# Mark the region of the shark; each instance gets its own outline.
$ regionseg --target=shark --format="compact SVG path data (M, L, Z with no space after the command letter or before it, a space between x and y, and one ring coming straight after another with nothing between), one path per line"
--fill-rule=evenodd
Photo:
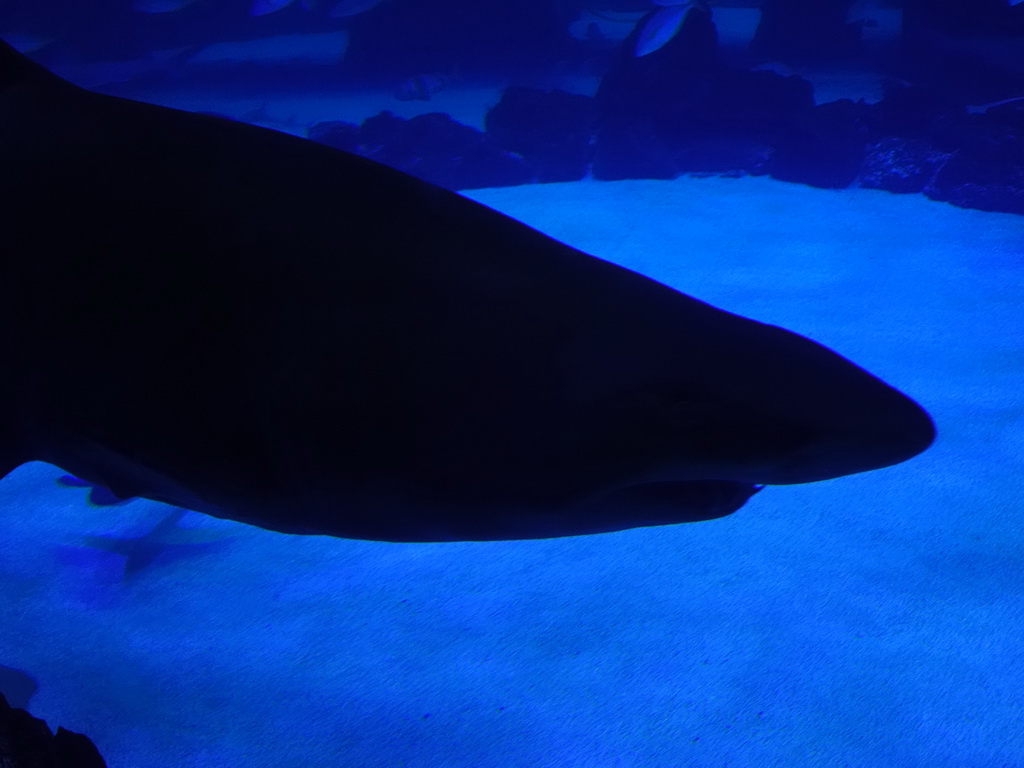
M121 499L140 497L285 533L400 542L479 541L573 536L721 518L736 511L767 486L816 482L895 465L924 451L936 436L932 419L914 400L830 349L799 334L724 311L632 271L579 251L499 212L364 158L263 128L89 92L68 83L4 44L0 44L0 448L0 477L27 461L42 460Z

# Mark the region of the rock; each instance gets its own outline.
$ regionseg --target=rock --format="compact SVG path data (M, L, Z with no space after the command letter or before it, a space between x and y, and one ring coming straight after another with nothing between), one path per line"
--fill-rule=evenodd
M712 126L716 131L773 141L791 122L794 116L814 107L813 84L796 75L785 76L769 70L742 71L738 69L720 72L713 81L706 108L713 120Z
M876 136L867 149L861 180L862 185L897 192L923 192L930 198L962 207L1001 212L1024 213L1024 100L1011 100L979 112L970 113L941 94L923 88L900 88L891 92L872 109L868 122Z
M1024 162L1019 161L1011 165L1000 165L963 155L956 155L938 172L933 182L924 190L928 197L960 207L996 212L1024 214Z
M677 148L673 154L674 167L680 173L695 175L719 175L726 176L763 175L766 171L772 150L768 142L756 139L747 139L726 134L718 138L708 138L696 139Z
M592 157L592 142L595 120L595 109L591 98L558 90L547 91L522 87L510 87L505 90L498 104L488 112L485 121L486 132L499 148L522 156L538 182L576 181L585 177Z
M885 89L884 97L873 106L870 117L871 128L879 137L890 136L910 138L931 141L933 132L941 123L961 120L967 113L963 106L944 91L920 86L908 86L900 84L888 84Z
M454 121L447 114L429 113L406 120L386 111L364 121L360 126L340 121L323 121L310 127L307 134L309 139L343 151L361 155L451 190L517 185L532 181L531 172L522 158L502 150L484 133Z
M662 140L657 130L650 122L637 118L620 117L616 118L609 117L603 120L596 144L591 174L595 179L611 181L629 179L674 179L678 174L673 154Z
M936 173L934 179L924 189L926 195L932 199L948 202L959 207L1001 212L1024 214L1024 144L1020 140L1007 137L1003 140L995 140L987 146L971 145L954 152Z
M338 149L349 152L356 152L359 144L359 126L354 124L341 121L325 121L314 124L308 129L307 136L310 140Z
M6 768L106 768L106 763L94 745L86 736L58 727L56 733L52 733L45 722L32 716L24 710L10 707L4 697L0 693L0 764Z
M667 179L678 176L673 157L673 145L678 144L679 136L694 128L688 114L688 104L707 90L709 77L720 69L717 54L717 32L707 11L698 6L690 10L676 35L658 50L641 57L635 55L636 40L642 21L622 45L617 62L603 77L595 97L600 126L596 138L593 177L600 179L650 178Z
M456 122L448 114L434 113L420 115L406 121L386 111L364 121L360 128L358 153L450 190L510 186L527 183L532 180L531 173L522 158L499 149L483 132Z
M885 137L874 142L867 147L861 178L861 186L885 190L896 193L917 193L923 191L933 180L938 170L949 159L950 155L921 140L898 137Z
M769 174L775 178L822 188L845 188L854 182L860 174L866 156L867 130L866 123L871 107L861 102L856 103L845 99L816 106L799 114L784 133L777 139L772 157L769 163Z
M1024 214L1024 102L1014 101L987 110L982 114L963 115L960 119L942 122L932 130L932 143L951 155L924 190L928 197L961 207L992 211Z
M672 178L680 173L763 174L769 147L794 114L813 106L813 87L800 77L785 77L770 71L740 71L722 66L717 57L717 36L709 15L697 6L688 14L679 33L662 48L639 58L632 54L632 41L627 40L620 60L603 79L596 97L601 122L596 141L593 176L600 179L637 178Z

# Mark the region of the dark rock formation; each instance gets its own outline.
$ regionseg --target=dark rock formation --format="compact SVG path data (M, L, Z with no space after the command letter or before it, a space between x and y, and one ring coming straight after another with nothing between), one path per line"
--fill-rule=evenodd
M635 36L624 43L617 62L603 79L594 99L560 92L510 87L486 118L486 135L437 113L406 121L384 112L358 126L337 122L321 123L310 129L310 139L358 153L451 189L512 185L535 181L573 181L584 177L589 163L593 177L604 180L635 178L670 179L682 174L735 175L768 173L777 179L824 188L843 188L854 184L901 193L918 193L959 206L1024 214L1024 98L984 108L966 106L955 93L920 85L890 85L878 104L842 100L814 106L812 85L803 79L765 70L744 71L726 66L719 60L715 28L707 11L699 5L691 9L677 35L662 47L642 56L635 56Z
M717 53L717 35L708 13L698 6L689 12L678 34L661 48L648 55L636 58L632 39L626 41L619 61L602 81L596 97L600 120L592 175L601 179L640 178L671 178L681 173L763 173L770 146L794 113L813 107L813 86L798 77L784 77L773 72L735 70L720 64Z
M405 120L386 111L364 121L359 128L336 120L313 125L309 131L309 139L369 158L445 188L453 190L518 185L532 181L532 174L522 158L500 149L486 134L452 120L447 114L431 113Z
M1005 165L994 161L992 157L981 157L957 154L953 156L938 172L930 186L925 189L927 196L935 200L944 201L962 208L970 208L988 211L1024 214L1024 160L1017 158L1014 163Z
M678 33L663 47L645 56L635 57L636 38L643 21L622 45L618 60L602 80L596 96L600 124L597 136L593 169L594 178L610 180L628 178L674 178L678 173L674 161L673 150L681 133L693 132L690 104L708 91L710 78L720 70L717 53L717 33L708 13L695 7L687 15Z
M485 121L486 131L500 149L522 156L537 182L562 182L582 179L587 174L592 153L591 145L595 121L594 99L558 90L546 91L522 87L510 87L503 92L500 102L488 112Z
M628 179L674 179L678 174L674 154L663 140L657 128L651 121L640 116L610 115L602 119L595 149L592 172L594 178L609 181Z
M861 177L862 185L897 192L925 192L929 197L963 207L1002 212L1024 213L1024 100L1016 100L992 107L981 113L970 113L949 96L921 87L892 89L881 102L872 107L866 119L873 137L867 150Z
M106 768L106 764L96 748L86 736L58 727L56 733L52 733L45 722L32 716L24 710L11 707L0 693L0 764L6 768Z
M447 114L433 113L417 116L407 121L386 112L364 121L360 128L359 153L427 181L452 190L517 185L531 180L529 171L522 159L501 150L482 132L454 121Z
M1016 101L992 108L983 114L968 115L956 124L944 126L945 130L935 138L935 143L951 151L951 155L938 171L924 192L932 199L944 201L961 207L992 211L1024 214L1024 101Z
M940 168L949 159L950 155L921 140L896 137L885 137L870 144L867 148L860 183L863 187L881 189L896 193L919 193L929 186Z
M354 153L358 152L360 130L358 125L341 121L324 121L313 125L309 128L307 136L311 140L347 152Z
M943 123L957 122L966 115L966 110L948 92L921 86L909 86L891 83L885 90L884 98L872 106L870 118L872 131L878 135L920 139L930 136Z
M797 114L783 134L777 138L769 165L769 172L774 178L824 188L844 188L852 184L859 176L866 156L867 131L866 120L870 107L862 102L855 103L848 100L841 100L816 106Z

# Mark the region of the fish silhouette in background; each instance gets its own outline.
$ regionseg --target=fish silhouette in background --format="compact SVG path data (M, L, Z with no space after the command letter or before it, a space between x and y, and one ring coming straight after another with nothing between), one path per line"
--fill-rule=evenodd
M345 18L361 14L381 4L384 0L337 0L331 4L323 0L299 0L299 5L307 11L311 11L325 9L327 17L336 18ZM294 4L296 0L254 0L249 13L254 16L261 16L279 11ZM158 3L161 0L150 0Z
M395 541L491 540L566 536L715 518L734 512L765 485L811 482L893 465L924 451L934 437L932 421L915 402L837 354L799 335L719 310L638 274L575 250L482 205L357 156L253 126L90 93L60 79L0 44L0 353L0 475L32 459L48 462L121 498L138 496L283 532Z
M231 41L209 44L190 54L187 62L193 66L275 67L295 65L320 66L336 64L344 58L348 44L348 32L342 31L311 34L287 34L241 41Z
M332 3L325 0L253 0L249 9L250 16L263 16L279 12L291 6L295 5L307 11L325 11L328 17L337 18L344 18L358 15L374 8L387 0L336 0ZM163 14L178 11L194 4L197 0L133 0L132 8L137 11L149 14Z
M250 9L250 14L254 16L261 16L276 12L285 8L293 4L296 0L254 0ZM308 7L308 3L303 0L302 7Z
M133 9L140 12L150 14L156 14L169 13L177 11L192 5L197 0L135 0L132 4Z
M667 44L679 31L686 16L692 8L698 8L710 14L709 3L705 0L688 0L684 2L675 2L675 0L653 0L658 9L645 16L639 23L634 48L634 55L640 57L650 54Z

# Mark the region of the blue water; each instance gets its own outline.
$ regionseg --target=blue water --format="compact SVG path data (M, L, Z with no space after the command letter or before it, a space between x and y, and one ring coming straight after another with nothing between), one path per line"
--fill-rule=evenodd
M1019 216L956 208L921 197L861 189L823 190L761 178L682 178L672 181L581 182L471 191L465 194L595 255L623 264L718 306L798 331L826 344L913 396L933 414L941 436L928 452L897 467L810 485L769 488L732 516L716 521L565 539L494 543L392 544L282 535L190 512L170 519L171 509L143 499L116 506L88 504L87 489L60 485L61 469L25 464L0 484L0 664L29 673L39 684L27 707L37 718L89 735L113 768L336 766L375 768L733 768L800 766L831 768L1024 768L1024 479L1024 221ZM209 109L296 133L318 119L360 120L380 110L447 111L476 126L515 72L499 61L423 103L397 102L388 77L265 89L253 75L242 85L124 81L108 88L185 108ZM259 18L248 16L248 3L225 4L203 37L230 40L232 28L293 34L368 27L370 13L401 10L396 1L345 20L306 19L298 5ZM65 35L39 51L86 81L110 65L70 30L35 30L23 8L5 31ZM186 26L173 15L202 12L199 1L167 16L138 18L149 46L178 44ZM814 71L826 90L867 92L877 85L870 70ZM528 78L592 88L591 71L554 71L528 73ZM110 3L110 26L124 35L135 17Z

